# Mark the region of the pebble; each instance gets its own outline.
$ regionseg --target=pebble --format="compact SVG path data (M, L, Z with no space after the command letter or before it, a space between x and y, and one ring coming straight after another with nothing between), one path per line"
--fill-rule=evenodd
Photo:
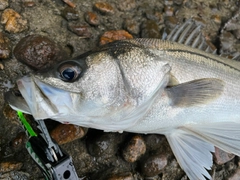
M27 140L27 137L25 132L22 132L18 133L16 137L11 141L11 146L12 146L14 150L18 150L24 147Z
M101 13L105 15L109 15L114 14L114 9L110 4L103 2L98 2L94 4L94 8Z
M26 7L32 7L36 5L34 1L32 0L22 0L23 5Z
M68 29L75 34L79 36L84 38L88 38L92 37L92 33L90 27L88 25L78 24L73 23L69 23L68 25Z
M131 162L132 163L138 160L139 160L140 157L144 154L145 154L146 150L146 145L143 138L139 135L134 135L136 136L133 136L123 150L123 157L127 162Z
M124 30L109 30L111 31L107 31L101 36L100 41L100 45L103 45L113 41L118 40L131 39L134 37L126 31Z
M134 0L122 0L124 1L119 1L117 5L119 6L117 6L119 10L124 11L130 11L134 9L135 9L136 5L136 1Z
M9 5L8 0L0 0L0 10L2 10L6 9Z
M20 40L14 49L13 53L17 60L28 65L29 66L34 69L42 69L50 67L52 65L58 61L60 61L66 59L66 54L60 46L58 45L53 41L47 37L40 35L34 34L36 35L30 35L25 37Z
M130 172L125 172L127 173L122 173L111 175L107 178L105 179L110 180L135 180L136 179L132 173Z
M141 164L141 169L143 174L148 177L153 177L161 173L166 166L168 162L167 160L167 156L160 154L159 155L155 155L147 157L148 158L144 160Z
M22 163L18 162L1 162L0 165L0 174L3 173L9 172L12 171L16 170L14 171L20 170L23 165Z
M87 147L89 154L90 154L95 157L99 157L101 156L106 157L110 157L114 155L117 151L117 143L118 145L117 136L119 134L113 133L102 133L104 134L96 135L93 137L88 137L87 142Z
M219 15L212 15L211 18L216 24L221 24L222 20L221 22L221 16Z
M215 163L219 165L221 165L231 160L236 156L233 154L228 153L216 147L215 146L214 161Z
M165 136L157 134L150 134L145 136L144 135L144 140L146 144L147 148L147 150L152 151L160 151L158 150L162 149L162 146L165 144L163 143L168 143L165 137ZM166 147L164 147L164 150L166 150Z
M4 105L3 110L3 114L5 118L11 121L13 121L17 119L18 117L16 111L12 109L9 105Z
M96 26L100 24L100 20L98 16L96 16L98 15L92 12L86 12L84 15L85 20L88 24Z
M67 7L63 9L62 14L62 15L67 21L78 20L79 18L79 16L76 10L77 9L72 8L68 6Z
M11 51L10 41L9 40L6 35L4 35L1 31L0 33L0 59L4 59L9 58Z
M157 12L147 11L146 13L146 17L150 20L152 20L159 24L162 24L164 21L164 16L161 12L155 11Z
M165 15L168 16L173 16L174 14L174 10L172 6L165 6L164 9Z
M2 24L5 24L5 30L9 32L10 33L16 33L21 32L27 29L27 20L23 19L22 16L12 9L5 9L2 14L1 21Z
M87 128L84 128L76 125L68 124L61 124L56 127L56 128L52 130L50 134L53 139L59 144L65 144L80 138L84 137L87 132Z
M124 21L124 25L123 25L126 30L132 34L137 35L138 35L140 31L140 27L139 23L138 23L132 19L127 19Z
M161 37L160 32L160 30L158 26L155 21L151 20L148 20L144 22L143 23L141 26L142 30L141 31L141 37L144 38L159 38Z

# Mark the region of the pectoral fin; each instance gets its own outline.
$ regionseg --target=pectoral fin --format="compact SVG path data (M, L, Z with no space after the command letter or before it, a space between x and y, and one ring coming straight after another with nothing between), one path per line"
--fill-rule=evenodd
M206 78L204 79L200 79L180 84L175 86L169 87L167 89L169 96L172 100L172 105L177 106L186 107L208 103L214 100L220 96L223 90L224 86L224 82L221 80L213 78Z

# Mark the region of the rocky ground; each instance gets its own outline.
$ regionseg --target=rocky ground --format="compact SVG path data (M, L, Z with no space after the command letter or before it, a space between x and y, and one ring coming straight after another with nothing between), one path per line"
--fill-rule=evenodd
M3 93L14 87L17 78L30 72L47 67L57 61L73 57L100 45L119 39L125 39L138 37L151 38L161 38L164 32L168 33L177 25L190 18L203 25L203 33L206 39L217 48L217 53L232 58L239 59L240 45L240 20L239 11L240 1L232 0L219 1L215 0L153 0L149 1L139 0L127 0L117 1L113 0L97 1L74 0L65 2L61 0L0 0L0 104L0 179L43 179L42 174L25 149L26 136L17 119L16 114L4 101ZM146 135L127 133L105 133L99 130L87 129L70 125L60 125L47 119L47 125L51 134L72 157L78 174L81 179L124 180L140 179L187 180L186 175L180 168L164 136L158 135ZM234 180L240 179L239 158L216 149L214 156L214 164L210 173L215 180L229 179Z

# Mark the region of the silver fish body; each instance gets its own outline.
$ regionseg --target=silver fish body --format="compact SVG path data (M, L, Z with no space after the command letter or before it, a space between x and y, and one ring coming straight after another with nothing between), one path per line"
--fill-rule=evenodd
M240 155L240 93L239 89L240 83L240 63L226 59L173 42L153 39L135 39L115 42L91 52L84 54L73 60L64 61L45 73L32 74L17 81L18 87L24 99L19 101L8 92L5 98L14 109L18 109L33 115L35 119L41 119L50 118L64 123L66 122L107 131L125 131L141 133L153 133L164 134L167 138L174 153L180 165L185 171L190 179L194 180L199 179L211 178L206 169L210 169L212 164L212 153L214 149L214 145L228 152Z

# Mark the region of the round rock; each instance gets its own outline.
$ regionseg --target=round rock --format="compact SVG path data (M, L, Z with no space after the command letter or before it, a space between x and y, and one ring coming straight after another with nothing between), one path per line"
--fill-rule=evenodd
M75 34L81 37L85 38L89 38L93 35L92 34L90 27L87 25L77 24L73 23L69 23L68 25L68 29Z
M101 36L100 41L100 45L103 45L116 40L131 39L134 37L126 31L124 30L110 30L112 31L107 31Z
M86 21L88 24L96 26L100 24L99 16L96 16L98 15L92 12L86 12L84 15L84 17Z
M61 145L61 144L65 144L75 140L78 139L82 138L87 132L87 128L80 127L80 126L69 124L61 124L56 127L56 128L51 131L51 136L57 143Z
M127 162L131 162L132 163L138 160L146 151L146 145L143 138L139 135L136 135L132 137L126 146L123 150L123 157Z
M114 9L110 4L103 2L98 2L94 4L94 7L95 9L103 14L109 15L114 13Z
M143 174L148 177L153 177L161 173L164 168L166 167L167 163L167 156L161 154L159 155L150 156L141 163L141 169Z
M21 62L26 64L34 69L42 69L47 68L51 66L58 61L60 61L66 59L66 54L61 47L47 37L39 35L29 35L20 40L14 49L13 53L17 60Z

